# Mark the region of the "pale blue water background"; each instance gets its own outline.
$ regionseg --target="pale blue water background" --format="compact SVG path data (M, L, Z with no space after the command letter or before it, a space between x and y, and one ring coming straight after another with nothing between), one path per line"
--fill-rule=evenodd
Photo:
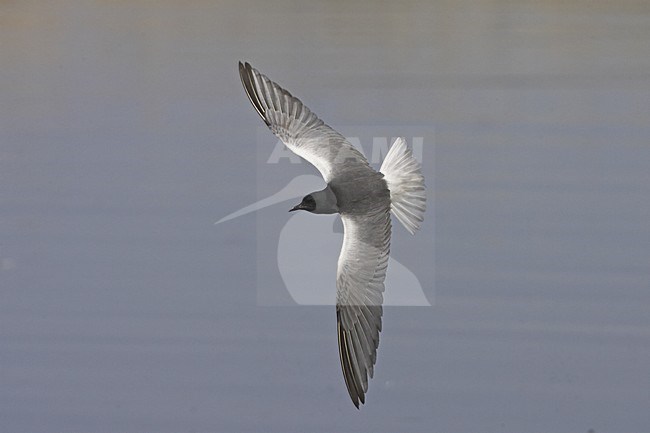
M650 5L646 2L330 2L150 2L0 1L0 432L425 432L650 432ZM330 124L344 128L423 124L435 128L435 158L424 155L426 177L435 179L435 208L415 239L401 233L392 250L417 270L434 308L387 308L377 367L364 408L358 412L349 401L340 371L333 308L258 306L258 275L269 275L269 284L280 284L273 262L256 263L258 239L276 234L258 233L255 214L215 227L215 220L276 190L309 167L300 165L291 173L260 166L257 154L259 121L240 87L236 63L246 59L296 94ZM280 228L288 215L284 205L263 211ZM435 263L418 263L435 248Z

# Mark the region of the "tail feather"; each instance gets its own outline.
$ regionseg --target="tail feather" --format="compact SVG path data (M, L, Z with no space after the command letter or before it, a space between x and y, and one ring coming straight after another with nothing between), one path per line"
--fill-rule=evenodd
M413 157L412 152L407 146L404 138L397 138L391 147L382 164L380 170L387 182L391 197L391 211L408 231L412 234L420 228L426 208L426 196L424 180L418 161Z

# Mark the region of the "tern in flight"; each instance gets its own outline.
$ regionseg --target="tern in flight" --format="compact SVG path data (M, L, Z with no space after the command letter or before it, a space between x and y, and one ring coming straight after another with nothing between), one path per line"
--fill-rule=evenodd
M371 167L365 157L341 135L321 120L297 98L251 66L240 62L239 69L241 80L247 95L258 114L274 134L292 151L313 165L321 174L327 185L323 190L309 193L291 211L303 210L317 214L340 214L344 229L343 243L338 262L336 281L336 305L338 340L340 360L346 387L355 406L365 402L365 395L368 389L368 376L372 379L382 323L382 307L384 286L389 256L391 233L391 212L412 235L419 228L425 212L426 198L424 181L419 164L402 138L396 139L387 154L378 173Z

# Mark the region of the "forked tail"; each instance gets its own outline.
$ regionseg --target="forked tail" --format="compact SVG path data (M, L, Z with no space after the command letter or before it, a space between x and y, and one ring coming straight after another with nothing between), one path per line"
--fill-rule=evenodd
M381 166L380 171L384 176L390 191L391 203L391 211L408 231L412 234L420 228L426 208L426 196L424 180L419 162L413 157L412 152L407 146L404 138L397 138L391 147Z

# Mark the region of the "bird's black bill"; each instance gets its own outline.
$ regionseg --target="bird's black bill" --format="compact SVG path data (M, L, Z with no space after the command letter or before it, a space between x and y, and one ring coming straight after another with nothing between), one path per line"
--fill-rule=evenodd
M302 209L301 204L299 204L295 206L288 211L290 212Z

